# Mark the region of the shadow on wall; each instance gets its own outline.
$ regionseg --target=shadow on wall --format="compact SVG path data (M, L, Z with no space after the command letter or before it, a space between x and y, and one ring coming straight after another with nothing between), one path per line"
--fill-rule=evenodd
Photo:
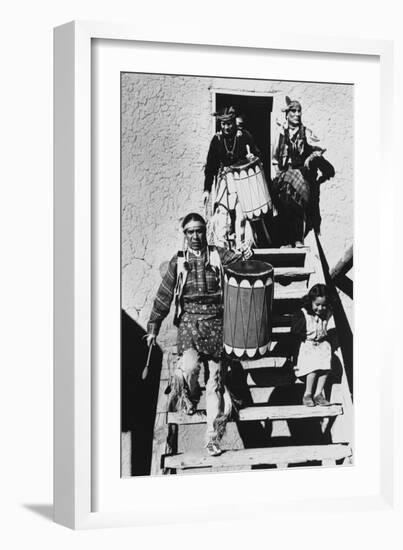
M334 316L338 332L340 348L342 353L345 371L352 399L353 399L353 334L346 314L336 288L334 281L329 273L329 267L319 239L317 237L318 248L321 261L323 266L326 283L331 290L334 302ZM352 282L348 293L347 294L352 300L353 296Z
M142 372L147 362L148 348L144 337L146 333L143 328L130 317L123 309L121 319L121 344L122 348L121 363L121 431L131 433L131 475L149 475L151 467L153 433L162 361L162 350L157 346L153 349L149 371L147 378L142 381Z
M335 168L325 157L321 156L315 158L307 176L311 183L310 187L311 193L310 200L310 204L307 211L307 218L306 235L312 228L318 234L320 235L322 218L320 208L320 195L321 185L335 176Z

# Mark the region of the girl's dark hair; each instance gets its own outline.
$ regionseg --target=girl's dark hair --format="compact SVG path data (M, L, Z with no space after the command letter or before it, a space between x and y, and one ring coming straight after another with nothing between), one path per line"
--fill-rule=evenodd
M206 226L206 223L204 219L200 214L192 212L192 213L187 214L184 218L181 225L183 230L187 224L191 221L197 221L201 223L205 226Z
M312 314L312 303L316 298L321 297L325 297L328 307L332 307L332 298L329 289L326 285L318 283L312 286L308 293L302 300L303 306L308 312Z

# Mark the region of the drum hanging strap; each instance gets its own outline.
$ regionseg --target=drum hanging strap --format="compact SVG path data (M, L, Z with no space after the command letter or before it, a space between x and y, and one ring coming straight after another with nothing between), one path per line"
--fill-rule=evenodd
M184 251L178 251L177 256L177 280L174 293L175 312L174 319L174 323L176 327L179 322L179 320L182 313L182 297L183 289L187 279L188 270L185 268L186 258Z
M222 187L221 196L218 196L217 192L216 191L215 198L215 204L218 205L222 206L228 210L229 210L228 188L226 173L225 171L222 171L219 177L216 184L219 189L219 181L224 181L224 185ZM224 196L226 190L227 198L227 205L223 204L221 201Z
M209 246L208 250L209 252L209 258L208 260L211 267L218 271L218 281L221 294L221 302L223 299L223 291L224 275L220 256L216 247L214 246Z

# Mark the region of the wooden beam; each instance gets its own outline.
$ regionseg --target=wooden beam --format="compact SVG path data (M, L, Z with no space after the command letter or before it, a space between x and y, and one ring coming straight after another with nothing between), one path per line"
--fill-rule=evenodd
M332 405L325 407L321 406L311 407L307 407L303 405L292 405L272 406L269 405L265 406L252 406L239 410L239 421L275 420L305 419L308 418L321 418L341 415L343 410L341 405ZM198 410L195 414L190 416L183 412L168 412L168 423L181 424L200 424L206 422L206 415L204 410Z
M216 457L210 457L205 449L193 452L179 454L164 457L164 466L168 468L182 468L219 467L230 467L262 465L293 464L303 463L311 461L337 460L344 459L352 454L350 446L346 444L337 444L333 445L291 446L290 447L264 448L257 448L226 451L221 455Z
M167 385L167 380L160 378L158 399L156 407L156 414L154 426L152 449L151 468L150 475L160 475L164 473L162 469L162 456L169 452L176 452L177 448L177 442L174 437L171 437L171 445L168 440L170 436L176 427L169 426L167 422L167 415L169 400L169 396L165 392ZM164 353L162 367L164 370L171 371L174 367L176 356L173 352L173 348L169 348Z
M345 275L352 267L353 263L353 245L345 250L342 256L338 262L329 270L329 276L333 279L339 276Z
M350 278L345 275L341 276L337 276L334 280L334 283L337 288L345 294L351 299L353 299L353 292L354 286L353 282Z
M152 457L150 475L162 475L161 461L161 457L167 452L167 440L169 431L169 427L166 420L166 413L157 413L154 426L153 438Z
M326 282L322 264L318 248L317 243L315 232L311 229L305 238L305 243L309 245L310 249L310 252L307 256L305 266L308 268L313 270L313 272L309 279L309 288L318 283L325 284Z

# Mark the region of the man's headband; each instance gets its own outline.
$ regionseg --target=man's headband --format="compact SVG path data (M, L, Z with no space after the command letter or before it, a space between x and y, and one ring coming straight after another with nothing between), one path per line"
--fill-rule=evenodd
M218 120L222 122L226 122L235 119L236 115L234 107L230 106L231 107L226 107L219 111L213 114L217 119Z
M295 100L291 100L287 95L285 99L286 103L286 107L284 107L281 111L286 113L290 110L292 110L298 108L301 110L302 110L301 104L297 101Z
M185 232L188 230L197 229L199 228L206 229L206 224L198 220L191 220L183 227L183 231Z

